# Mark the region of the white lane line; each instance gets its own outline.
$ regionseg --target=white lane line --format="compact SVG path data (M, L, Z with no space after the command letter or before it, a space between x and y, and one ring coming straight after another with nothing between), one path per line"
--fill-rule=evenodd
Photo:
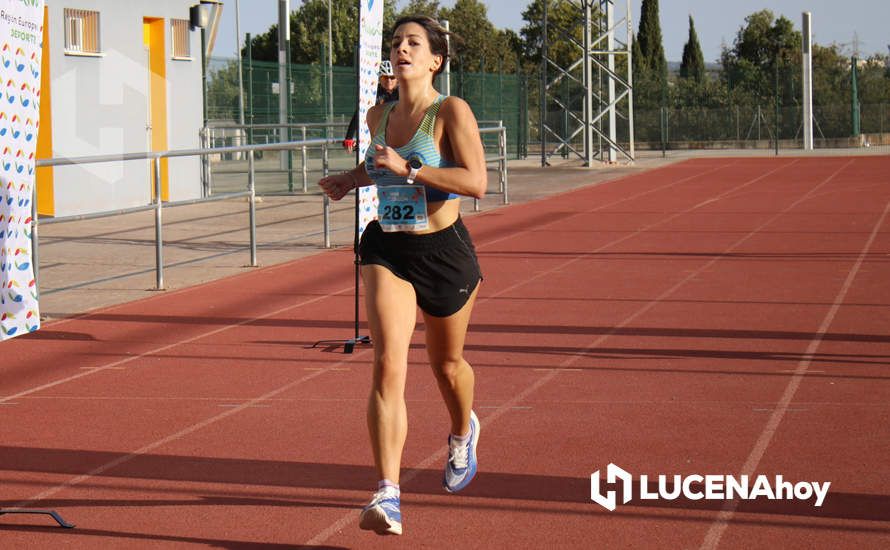
M757 468L786 413L791 410L789 406L793 398L805 376L813 358L844 300L890 210L890 202L888 202L881 216L851 269L822 322L816 335L809 344L802 360L798 364L796 372L787 385L781 398L741 469L740 474L751 476ZM700 548L704 550L711 550L717 547L738 505L738 500L733 500L726 504L708 531Z

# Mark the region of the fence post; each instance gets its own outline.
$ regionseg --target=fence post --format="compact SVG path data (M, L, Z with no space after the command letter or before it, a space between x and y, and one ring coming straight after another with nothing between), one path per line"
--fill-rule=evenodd
M780 131L779 123L780 109L779 102L780 104L779 89L779 79L778 58L775 65L775 155L779 156L779 129Z
M257 258L256 231L255 192L255 151L251 150L248 153L248 183L249 223L250 245L250 267L258 267Z
M254 72L252 60L252 52L251 33L246 33L246 39L248 74L248 96L249 100L248 104L248 108L250 124L248 132L248 136L249 144L253 144L253 124L255 123L254 112L254 91L253 86L254 76Z
M331 248L330 231L329 208L329 199L325 193L323 203L323 223L324 245L325 248ZM329 173L329 159L328 144L327 142L322 145L322 167L323 177L328 177ZM359 193L359 189L357 187L354 192Z
M498 164L499 172L499 192L504 194L504 180L503 176L504 172L504 165L506 157L506 147L503 120L498 120L497 124L499 129L497 134L498 144L498 154L499 160Z
M515 77L517 94L516 141L516 158L523 158L522 153L522 148L520 144L522 140L523 132L523 121L524 115L522 105L523 107L523 93L521 65L518 55L515 60L516 66L516 73Z
M308 192L308 179L307 156L307 149L305 144L301 146L301 165L303 189L304 193ZM307 139L307 129L305 125L301 127L301 138L304 144Z
M507 160L506 156L507 154L507 149L506 145L507 143L506 128L502 128L501 133L501 139L503 143L502 159L502 163L501 167L502 171L502 180L503 202L504 205L509 204L508 193L508 183Z
M661 108L660 117L662 152L663 159L666 155L666 107L662 106Z
M757 121L758 141L762 140L761 139L761 131L762 111L761 106L762 105L758 104L757 117Z
M569 107L571 104L571 92L568 78L563 78L564 85L563 110L563 124L561 140L562 150L562 158L567 159L569 155L568 143L569 139Z
M498 59L498 102L497 100L498 107L498 111L499 119L503 120L504 116L503 115L504 95L503 90L503 59L502 57Z
M741 141L740 134L740 110L738 105L735 105L736 121L736 142L737 140L736 148L740 145L737 143Z
M156 250L156 290L164 290L163 260L162 237L162 210L161 187L161 169L160 156L155 156L153 160L154 184L155 216Z
M488 113L486 105L486 92L487 76L485 70L485 59L484 55L480 57L480 70L481 92L481 112L483 118L488 118Z

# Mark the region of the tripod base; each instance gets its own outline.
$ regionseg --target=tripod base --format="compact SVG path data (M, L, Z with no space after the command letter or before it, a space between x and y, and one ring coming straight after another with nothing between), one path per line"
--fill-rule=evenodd
M9 509L0 509L0 515L9 514L42 514L51 516L61 527L70 529L76 526L67 522L56 512L52 510L39 510Z
M354 347L358 344L362 344L371 345L371 340L370 336L358 336L354 338L343 340L324 340L316 342L311 348L315 348L319 346L323 346L329 349L331 349L340 345L343 345L343 353L350 354L354 352Z

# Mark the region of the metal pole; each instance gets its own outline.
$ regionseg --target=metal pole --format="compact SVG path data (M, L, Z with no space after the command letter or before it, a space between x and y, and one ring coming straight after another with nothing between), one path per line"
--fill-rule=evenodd
M504 177L503 177L505 165L506 153L505 131L504 129L503 120L498 120L498 127L501 128L498 132L498 153L499 183L499 193L505 193L504 184Z
M160 156L153 158L155 202L155 222L156 244L156 290L164 290L163 260L162 229L162 211L161 188L161 162Z
M735 106L736 116L736 130L737 142L741 142L740 131L740 109L738 105Z
M779 56L777 51L775 66L775 155L779 156L779 122L780 108L779 85L779 71L778 67L779 61Z
M615 69L615 56L614 13L614 7L612 1L606 3L607 19L607 42L608 56L607 63L610 74L608 76L608 91L609 113L608 117L609 123L609 136L612 143L617 143L617 125L615 97L616 97L616 82L614 77ZM617 161L617 150L610 143L608 154L608 160L611 164Z
M289 0L279 0L278 48L279 106L279 123L282 125L279 131L279 137L281 142L287 141L287 130L286 125L288 121L287 117L288 111L287 93L289 88L287 70L287 65L288 61L287 56L290 31L289 16L290 11L289 6ZM287 170L287 157L283 151L279 153L280 157L280 170Z
M237 48L238 68L239 94L239 121L242 126L245 124L245 103L243 79L243 73L242 50L240 34L240 11L239 0L235 0L235 17L236 39Z
M663 159L666 155L666 106L661 107L660 117L662 152Z
M202 80L202 85L203 97L202 101L203 117L203 123L206 127L208 120L208 89L207 66L206 52L207 48L206 43L206 31L203 27L200 34L201 36L201 58Z
M582 59L584 94L583 103L584 135L583 133L585 166L593 167L593 89L593 82L591 56L592 39L591 2L584 0L583 5L584 12L583 21L583 48Z
M328 117L327 119L329 124L333 122L333 53L332 30L332 0L328 0L328 46L327 67L329 76L328 81ZM325 137L327 138L331 138L330 128L326 126Z
M506 142L507 138L506 133L506 128L501 128L503 145L502 166L502 179L503 201L503 205L509 204L508 191L508 178L506 154Z
M211 190L209 157L203 154L201 159L202 173L202 188L203 196L206 197L210 196ZM209 149L211 142L211 129L206 126L201 129L200 138L202 148Z
M256 211L255 206L256 202L255 197L255 152L251 150L248 157L248 184L249 222L250 244L250 267L258 267L257 258L256 229Z
M324 244L324 248L331 248L330 225L330 199L325 193L323 196L323 224ZM325 177L327 177L329 171L328 160L327 145L325 145L323 151L323 172ZM356 188L356 193L359 191Z
M308 192L308 179L307 156L307 149L305 145L301 145L301 168L302 174L303 192L306 193ZM306 126L302 126L301 131L302 141L306 142L307 136L307 130Z
M330 231L330 210L328 197L325 194L323 202L323 220L324 248L331 248ZM328 142L322 146L322 165L323 177L328 177L330 171ZM358 193L358 188L354 191Z
M633 81L632 44L633 38L632 15L630 0L627 0L626 5L627 36L626 41L627 48L628 82L629 91L628 96L628 109L629 137L630 153L631 157L635 159L635 139L634 122Z
M758 104L757 119L757 133L758 137L757 138L759 142L762 138L761 134L761 130L762 112L761 105Z
M546 99L547 91L547 70L548 48L548 1L543 1L543 41L542 52L541 75L541 92L540 125L539 130L541 146L541 167L547 166L546 151L546 130L545 130L547 111L547 103Z
M803 110L803 138L805 151L814 149L813 123L813 92L812 69L812 16L811 12L803 12L802 30L803 40L802 48Z
M323 222L324 244L324 248L331 248L330 225L330 199L325 193L323 196Z
M851 60L851 110L852 132L852 137L857 137L861 134L860 113L860 108L858 86L858 58L854 55Z
M247 60L248 64L249 88L249 102L250 122L251 126L248 131L248 144L254 144L252 125L255 123L254 106L254 91L253 87L254 79L254 72L252 60L252 46L250 33L246 33Z

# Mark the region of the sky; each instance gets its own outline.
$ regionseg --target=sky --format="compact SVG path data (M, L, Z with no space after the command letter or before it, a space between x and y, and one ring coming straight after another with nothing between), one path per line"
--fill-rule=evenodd
M666 56L669 61L680 61L684 44L688 37L688 17L692 14L705 60L711 62L719 60L722 45L731 45L746 16L763 9L768 9L791 20L796 29L800 29L802 11L812 12L814 41L820 45L840 44L846 54L851 54L854 34L858 34L861 57L876 53L888 55L890 11L890 0L771 0L660 0L660 19ZM249 32L255 35L265 32L277 21L278 0L240 0L240 25L242 34ZM529 4L529 0L483 0L488 8L489 18L496 27L519 31L524 24L521 14ZM213 54L218 57L231 57L236 55L235 20L235 0L225 0L221 23ZM638 28L641 0L631 0L634 30ZM626 0L616 0L616 14L624 15ZM452 7L456 0L440 0L442 6ZM291 9L301 6L301 0L291 0ZM397 9L407 4L407 0L397 0Z

